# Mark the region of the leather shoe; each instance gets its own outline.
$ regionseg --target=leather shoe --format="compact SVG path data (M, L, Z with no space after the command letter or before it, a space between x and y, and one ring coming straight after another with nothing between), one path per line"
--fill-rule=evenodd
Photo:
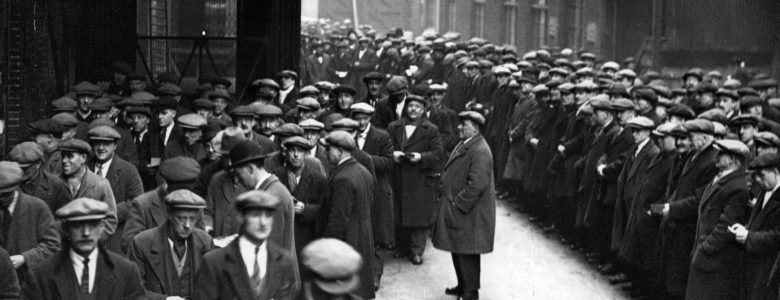
M479 297L478 292L474 291L475 292L465 292L460 295L457 299L460 300L475 300L479 299Z
M448 295L452 295L459 296L462 292L462 290L460 286L454 286L456 287L446 288L445 290L445 294Z
M415 254L410 257L410 261L415 265L419 265L423 264L423 260L421 256Z

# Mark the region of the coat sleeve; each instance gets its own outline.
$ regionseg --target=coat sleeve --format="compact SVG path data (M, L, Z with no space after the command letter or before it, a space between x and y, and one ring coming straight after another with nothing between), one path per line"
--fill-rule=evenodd
M17 275L11 262L8 253L4 249L0 248L0 300L19 299L20 295L20 287ZM40 290L32 285L26 289L28 293L20 299L42 299L37 293ZM25 283L27 285L32 284L37 286L34 276L27 276L28 278Z
M192 299L199 299L204 300L219 299L219 291L215 288L218 284L219 280L217 277L216 267L210 260L203 258L197 271L195 276Z
M105 225L105 232L108 236L113 235L116 229L117 225L117 208L114 195L108 182L109 181L103 180L103 182L98 185L98 190L99 188L102 196L102 201L108 204L109 208L109 213L103 221Z
M331 194L329 195L331 203L331 206L323 232L323 237L328 237L345 240L346 236L347 228L350 222L351 213L351 207L355 200L352 190L352 184L348 178L340 177L335 179L331 187Z
M214 223L215 217L215 202L218 197L216 194L218 191L216 187L218 183L216 179L220 177L214 176L209 182L207 192L205 199L207 204L204 210L203 219L204 228L208 230L205 231L213 230L215 225Z
M374 165L375 171L380 174L389 173L393 170L394 166L393 158L392 153L394 149L393 144L389 137L388 137L377 140L380 144L378 145L379 149L377 155L371 155Z
M490 192L486 190L489 188L492 171L492 162L490 158L489 150L485 149L486 153L482 151L475 152L468 155L468 169L466 173L466 185L459 191L454 200L454 204L464 213L468 213L476 203L480 200L483 193Z
M125 190L126 194L124 199L133 199L139 196L144 193L143 185L138 172L135 168L130 167L128 171L129 173L127 185ZM125 223L129 216L129 208L131 204L131 201L125 201L121 203L117 203L117 215L118 223Z
M128 218L125 224L125 227L122 233L121 240L121 246L123 250L128 251L128 247L132 244L134 236L145 229L144 222L143 213L143 209L140 199L135 199L130 202L128 209Z
M749 231L748 235L745 242L745 249L747 253L766 254L776 254L780 249L780 227L776 227L768 230L756 231Z
M132 269L128 270L123 282L125 288L123 292L123 299L147 299L145 296L146 291L142 283L141 278L139 274L139 268L134 264L130 264L131 268Z
M45 205L38 208L36 214L36 220L39 224L36 224L36 233L38 237L38 243L36 246L21 253L25 260L25 263L29 266L34 266L52 255L60 249L60 238L58 229L51 213Z
M429 146L427 151L421 153L421 167L427 169L431 169L436 167L444 157L444 152L441 137L437 130L434 129L429 142Z
M728 227L739 222L743 222L748 200L748 191L742 187L731 191L724 196L727 202L720 215L716 225L712 231L706 236L702 243L701 249L709 254L713 254L717 253L729 243L734 243L734 235L728 231Z

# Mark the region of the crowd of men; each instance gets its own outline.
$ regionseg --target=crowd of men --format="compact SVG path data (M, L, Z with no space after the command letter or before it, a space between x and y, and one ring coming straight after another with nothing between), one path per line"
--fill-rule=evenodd
M384 262L391 258L406 258L413 265L423 264L428 237L436 248L451 252L458 283L443 292L467 300L480 298L480 255L493 251L496 197L519 205L547 232L554 233L633 296L651 299L777 299L780 279L776 273L780 236L780 196L773 195L780 183L780 101L775 80L763 74L727 76L694 68L672 83L653 70L637 76L632 60L609 62L589 52L538 50L519 55L513 46L499 46L478 38L462 41L457 34L426 34L409 41L399 29L380 36L367 26L358 30L306 27L303 35L299 71L286 70L251 83L252 99L235 99L226 78L202 78L196 91L183 91L176 73L164 73L149 79L121 61L112 65L112 76L76 84L68 94L51 102L52 116L28 124L30 141L14 145L0 169L0 296L27 299L373 299L380 288Z

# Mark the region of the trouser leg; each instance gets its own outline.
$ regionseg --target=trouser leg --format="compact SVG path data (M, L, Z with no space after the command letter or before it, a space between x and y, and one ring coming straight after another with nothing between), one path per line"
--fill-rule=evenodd
M457 286L461 288L462 290L463 285L462 272L460 264L460 258L459 254L453 253L451 253L452 258L457 280Z
M457 263L460 267L461 279L459 285L462 288L463 292L474 292L479 290L480 286L480 255L476 254L453 254L453 256L458 255Z
M418 255L422 256L424 252L426 247L427 239L428 227L410 227L409 230L409 249L412 255Z

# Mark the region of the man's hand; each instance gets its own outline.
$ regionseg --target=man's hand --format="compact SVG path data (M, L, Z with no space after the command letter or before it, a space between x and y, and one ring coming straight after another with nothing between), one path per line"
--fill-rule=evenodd
M14 256L10 256L10 259L13 264L14 268L17 269L21 267L25 264L25 258L21 255L12 255Z
M404 152L400 151L394 151L393 154L393 158L396 163L399 163L401 161L401 157L405 156L404 155Z
M421 154L416 152L412 152L414 153L410 153L414 156L409 160L412 162L416 162L414 163L421 161Z
M531 145L531 146L535 148L538 145L539 141L537 138L533 138L529 140L529 141Z
M604 176L603 171L606 167L606 165L604 164L600 164L602 165L597 166L597 173L600 174L598 175L602 177Z
M665 218L667 217L669 213L670 207L668 203L667 202L664 206L664 207L661 212L661 215Z
M297 201L296 200L294 207L295 214L302 214L305 206L303 202Z
M177 296L169 296L164 299L168 300L185 300L187 299Z
M563 153L565 152L566 148L562 145L557 145L559 146L557 148L558 152Z
M744 244L749 233L749 229L748 231L742 224L736 223L735 224L729 227L728 228L729 231L735 235L735 237L736 241L742 244Z

